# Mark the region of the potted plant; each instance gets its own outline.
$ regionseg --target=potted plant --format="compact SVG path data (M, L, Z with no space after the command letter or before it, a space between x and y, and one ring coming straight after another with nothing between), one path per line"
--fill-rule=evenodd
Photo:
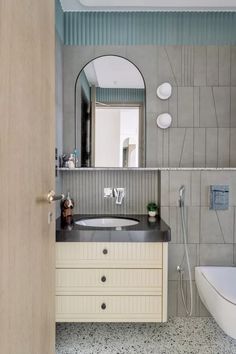
M147 208L149 216L153 217L157 215L158 206L157 205L155 202L150 202L149 204L148 202Z

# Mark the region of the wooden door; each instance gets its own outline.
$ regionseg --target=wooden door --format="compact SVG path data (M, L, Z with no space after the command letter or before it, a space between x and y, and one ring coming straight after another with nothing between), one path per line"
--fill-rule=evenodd
M42 196L54 187L54 134L55 130L54 111L55 104L54 85L54 66L54 0L42 0L38 1L26 0L0 0L0 196L1 200L0 207L0 354L53 354L55 350L54 297L54 247L55 237L54 222L48 223L48 212L54 212L54 206L42 201Z

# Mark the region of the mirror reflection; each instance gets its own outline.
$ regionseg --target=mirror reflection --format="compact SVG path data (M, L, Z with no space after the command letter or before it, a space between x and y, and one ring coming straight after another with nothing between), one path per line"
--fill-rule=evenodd
M77 152L78 163L78 167L145 167L145 146L144 142L145 130L145 84L142 75L135 65L123 58L116 56L103 56L92 61L86 65L77 78L75 86L75 148Z

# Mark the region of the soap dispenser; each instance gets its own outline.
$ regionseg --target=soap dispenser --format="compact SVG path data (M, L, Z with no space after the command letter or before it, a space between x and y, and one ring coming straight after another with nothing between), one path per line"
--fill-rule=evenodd
M70 217L70 219L73 215L74 201L70 196L70 193L68 192L66 197L61 201L61 214L62 218L66 218Z

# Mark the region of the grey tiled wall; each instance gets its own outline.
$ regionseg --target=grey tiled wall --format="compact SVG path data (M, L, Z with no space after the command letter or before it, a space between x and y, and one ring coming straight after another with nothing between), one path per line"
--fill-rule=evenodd
M146 124L147 141L146 139L147 161L147 167L236 167L236 46L112 46L64 46L64 144L64 150L69 153L74 147L73 134L74 120L73 115L74 83L77 75L86 63L100 55L111 54L124 56L138 66L144 77L146 84L147 111ZM173 95L168 101L162 101L156 97L157 86L165 81L169 81L173 86ZM172 113L173 121L171 128L164 131L156 127L156 121L157 115L164 112Z
M64 152L71 152L74 148L74 122L73 107L75 79L84 65L95 57L106 54L115 54L123 56L132 61L140 68L146 82L147 91L146 146L148 167L236 167L236 47L224 46L219 47L213 46L171 46L167 47L151 46L88 46L82 47L64 46L63 60L64 98L63 136ZM146 213L145 207L148 201L160 198L162 218L172 227L172 240L169 246L169 315L185 315L180 295L178 276L176 269L182 258L184 253L178 203L178 189L183 183L186 187L188 237L191 257L194 292L194 315L208 315L197 294L194 276L194 265L232 265L236 262L235 230L236 186L236 172L222 171L161 171L161 181L157 171L70 171L63 173L63 192L70 190L76 201L75 212L86 213L131 213L129 214ZM230 184L230 207L228 211L209 211L209 184ZM103 187L126 187L127 194L123 207L117 207L113 200L104 200L102 194ZM156 87L164 81L170 81L173 86L173 95L169 101L160 101L156 96ZM173 117L172 127L164 132L156 127L156 116L163 112L170 112ZM188 279L185 273L184 285L188 294ZM161 193L157 193L159 184Z
M158 202L159 175L159 171L88 171L63 171L63 192L65 193L69 190L75 201L75 213L94 214L147 214L146 205L151 201ZM105 187L109 187L113 188L118 187L125 187L125 197L122 205L116 205L114 198L108 199L104 199L103 192Z
M184 247L181 226L180 209L178 205L178 191L182 183L186 188L186 220L192 272L194 291L194 315L208 315L198 296L196 289L194 273L194 267L198 265L234 265L236 261L235 213L236 211L236 171L195 171L161 171L161 217L170 225L172 232L172 239L169 245L169 315L185 315L180 295L179 282L178 274L176 268L181 261L184 254ZM209 210L209 186L213 184L228 184L230 189L230 205L229 210L223 211L217 211ZM189 302L188 280L186 264L185 265L185 286Z

